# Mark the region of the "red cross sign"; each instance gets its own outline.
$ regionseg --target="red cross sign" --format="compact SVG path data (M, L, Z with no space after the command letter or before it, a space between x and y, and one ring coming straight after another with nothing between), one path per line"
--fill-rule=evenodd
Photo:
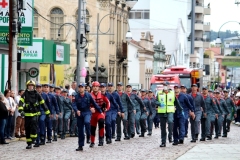
M8 2L7 4L6 0L2 0L1 2L0 0L0 5L3 9L4 8L8 6Z

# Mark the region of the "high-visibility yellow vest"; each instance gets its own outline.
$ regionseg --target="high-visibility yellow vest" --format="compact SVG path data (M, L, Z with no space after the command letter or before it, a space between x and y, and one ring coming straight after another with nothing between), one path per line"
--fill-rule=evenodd
M158 113L174 113L175 111L174 100L175 102L175 95L173 91L169 91L167 95L165 92L161 91L159 91L157 95L158 95L158 100L160 104L160 106L158 106Z

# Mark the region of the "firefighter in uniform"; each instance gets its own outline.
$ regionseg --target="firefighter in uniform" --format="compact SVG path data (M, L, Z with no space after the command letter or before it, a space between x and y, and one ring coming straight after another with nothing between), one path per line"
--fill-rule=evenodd
M40 105L44 110L46 115L48 115L51 113L50 112L46 106L43 99L35 89L35 82L31 80L26 83L27 88L23 95L21 97L19 103L19 107L18 109L20 114L25 116L25 128L27 145L26 149L31 149L32 147L32 143L34 143L37 137L38 123L38 117L41 113L40 112Z
M161 137L162 145L161 143L160 147L166 147L166 139L167 135L166 130L166 124L168 121L168 136L170 144L172 142L173 126L173 115L175 111L175 95L173 91L170 91L166 83L164 83L163 90L158 92L157 91L156 100L156 104L158 107L157 114L158 112L160 119L161 133Z

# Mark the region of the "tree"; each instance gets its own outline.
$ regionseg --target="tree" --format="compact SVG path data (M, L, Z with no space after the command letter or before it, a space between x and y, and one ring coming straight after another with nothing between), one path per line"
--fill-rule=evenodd
M74 73L72 73L72 67L68 67L70 68L66 68L64 71L64 80L68 81L69 82L73 81L74 75ZM64 82L63 80L61 83L62 87L64 83Z
M236 51L232 51L231 54L231 56L236 56L237 55Z

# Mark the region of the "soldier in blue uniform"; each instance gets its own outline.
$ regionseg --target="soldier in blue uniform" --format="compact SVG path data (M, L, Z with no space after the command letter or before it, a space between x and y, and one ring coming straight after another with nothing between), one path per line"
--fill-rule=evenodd
M38 123L38 133L35 145L33 146L35 147L39 147L39 145L45 145L46 130L45 123L46 115L43 108L40 105L40 109L41 115L39 116ZM40 84L36 84L36 91L40 94L48 108L49 108L50 111L50 114L52 114L52 108L48 106L50 106L50 104L49 100L47 96L43 91L42 93L42 85Z
M212 136L210 132L210 129L213 124L214 126L215 118L219 118L218 117L219 112L217 107L216 104L215 100L209 95L208 94L208 89L207 87L203 87L202 89L203 95L202 93L205 102L206 108L206 113L204 114L203 115L201 122L202 122L201 129L202 134L201 137L200 141L205 141L206 136L207 138L207 140L212 140Z
M79 147L75 150L78 151L82 151L83 149L85 137L84 132L84 125L86 129L87 138L89 136L90 139L90 121L92 113L90 109L90 105L91 103L98 112L103 114L101 109L96 103L93 99L89 92L85 92L85 85L84 83L80 83L78 86L78 91L80 91L73 96L75 97L72 105L77 117L78 133L78 143Z
M110 102L110 109L106 112L105 121L106 138L106 143L108 144L112 143L112 132L111 128L112 129L111 125L112 119L112 112L113 112L118 109L118 105L113 97L110 93L106 92L106 85L105 83L101 83L100 86L101 93L107 97Z
M191 111L186 114L190 114L192 117L194 114L194 112L193 107L189 101L186 95L185 94L180 92L180 86L176 85L174 86L174 90L176 98L176 110L174 114L174 119L173 132L173 136L174 140L173 145L183 144L184 143L185 129L185 123L184 108L188 108L188 110Z
M132 101L134 102L136 110L135 119L135 123L136 133L139 134L140 134L140 121L141 113L140 104L134 101L137 101L133 99ZM132 89L132 94L136 94L137 96L137 89L135 88Z
M188 131L189 117L189 113L190 111L188 107L184 106L183 107L184 111L185 123L185 137L188 137ZM185 85L181 85L181 93L184 93L187 97L190 103L193 107L193 111L195 110L194 103L192 96L191 97L188 93L187 95L187 87L186 89Z
M132 102L128 111L128 120L129 122L128 133L131 137L132 139L135 135L135 128L134 130L135 122L136 106L140 105L140 107L141 113L144 107L144 105L142 101L136 94L132 93L132 87L129 83L127 86L126 84L126 89L127 95L128 95Z
M152 107L150 103L150 99L149 99L147 95L146 97L146 89L141 89L141 99L144 105L145 106L141 107L141 115L140 119L141 133L139 136L140 137L144 137L144 135L146 131L146 121L148 117L148 116L152 116Z
M190 118L191 126L191 130L192 138L191 142L196 142L198 140L198 136L200 131L200 121L202 116L202 112L205 113L206 113L205 107L205 103L203 98L201 94L197 92L198 88L197 84L192 84L191 88L192 90L192 92L190 94L192 97L194 101L195 107L195 112L194 110L195 118L194 120L192 117Z
M155 103L156 103L156 100L153 94L152 90L150 90L148 91L148 95L150 102L150 104L152 108L152 115L148 115L147 121L148 127L148 134L146 135L150 136L152 135L153 121L154 117L155 119L156 113L156 108L157 110L156 106L157 107Z
M59 107L56 100L55 96L49 92L49 84L43 84L42 86L44 87L44 91L47 95L50 102L50 106L52 106L52 112L50 116L50 118L46 118L47 131L47 135L48 141L45 143L51 143L52 139L52 130L54 130L54 140L57 141L57 138L55 134L56 134L55 131L57 123L56 125L56 123L58 118L59 112Z
M111 118L112 118L111 122L112 138L113 139L117 138L115 137L116 123L117 116L124 117L124 113L122 105L120 98L120 97L114 90L113 83L108 83L108 93L110 93L112 95L116 102L118 107L116 108L112 108L111 111L112 111Z
M56 128L57 133L61 136L63 131L63 116L64 112L63 107L63 101L64 99L61 95L61 88L59 87L55 87L54 90L55 91L54 94L55 97L58 105L59 107L59 113L60 111L58 118L57 123L58 121Z
M224 99L227 105L229 111L231 111L231 113L234 113L234 117L236 117L236 108L235 104L232 99L232 98L229 97L229 91L227 90L222 91L224 92ZM223 136L221 137L227 137L227 132L230 132L230 125L232 120L231 118L231 114L230 114L224 119L223 126Z

